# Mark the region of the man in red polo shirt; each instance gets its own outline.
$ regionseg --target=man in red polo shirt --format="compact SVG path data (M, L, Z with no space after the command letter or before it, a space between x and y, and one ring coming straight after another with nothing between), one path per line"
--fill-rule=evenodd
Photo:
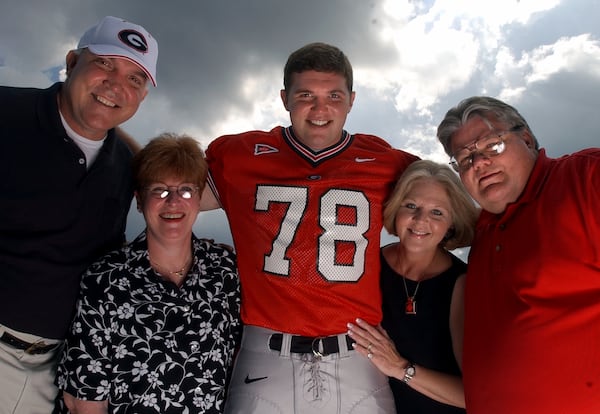
M465 330L463 356L463 371L467 410L470 414L593 413L600 411L600 149L589 149L556 159L547 157L525 120L514 108L496 99L485 97L471 97L450 109L438 128L438 136L466 188L482 209L469 259L465 297Z

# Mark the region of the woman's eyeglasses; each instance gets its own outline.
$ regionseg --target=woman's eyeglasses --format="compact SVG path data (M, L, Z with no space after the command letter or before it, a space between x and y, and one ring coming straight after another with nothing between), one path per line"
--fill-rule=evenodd
M181 198L186 199L191 199L194 194L199 190L199 187L188 184L184 184L177 186L171 186L161 185L157 184L146 187L146 189L151 196L157 199L166 199L171 193L176 192Z

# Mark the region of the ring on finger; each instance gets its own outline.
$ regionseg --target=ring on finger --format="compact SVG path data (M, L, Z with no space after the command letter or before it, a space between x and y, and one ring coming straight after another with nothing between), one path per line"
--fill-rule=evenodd
M373 354L369 352L367 355L367 356L370 360L371 358L372 360Z
M370 353L373 345L372 343L369 343L367 347L367 349Z

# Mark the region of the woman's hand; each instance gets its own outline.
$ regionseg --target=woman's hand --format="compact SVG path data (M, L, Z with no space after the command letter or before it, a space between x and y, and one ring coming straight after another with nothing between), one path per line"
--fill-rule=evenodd
M348 323L348 333L355 342L353 345L355 350L366 357L384 374L391 377L402 378L404 375L404 369L409 362L398 353L394 344L386 332L380 325L375 327L360 319L356 319L356 324Z
M96 401L81 400L70 394L66 392L63 392L63 396L64 402L66 406L71 414L108 414L108 400Z
M384 329L380 326L374 327L360 319L356 319L355 323L348 323L348 333L355 342L353 345L355 350L369 359L384 375L402 380L408 361L398 353L394 344ZM451 375L428 369L419 365L416 369L416 374L407 385L421 393L440 402L463 408L465 407L464 390L461 377Z

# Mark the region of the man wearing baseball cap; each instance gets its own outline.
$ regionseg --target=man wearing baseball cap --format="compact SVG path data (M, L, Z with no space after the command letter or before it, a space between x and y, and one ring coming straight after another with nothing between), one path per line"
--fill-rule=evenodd
M64 338L72 318L81 274L96 258L122 245L127 216L133 194L130 162L132 157L131 149L116 135L115 128L132 117L147 94L149 82L156 87L157 42L144 27L109 15L83 34L77 48L66 55L67 79L46 89L0 87L0 247L0 413L34 413L51 412L57 392L54 382L55 371Z

